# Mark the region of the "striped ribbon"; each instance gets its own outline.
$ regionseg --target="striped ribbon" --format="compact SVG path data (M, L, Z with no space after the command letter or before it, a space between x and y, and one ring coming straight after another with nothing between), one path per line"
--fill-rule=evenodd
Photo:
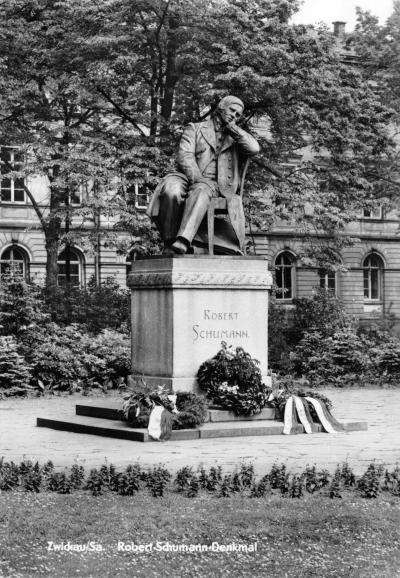
M330 413L323 402L317 399L309 397L305 398L292 395L288 399L285 406L284 417L284 424L283 435L297 435L299 422L303 425L304 431L308 434L317 433L318 427L312 419L309 404L310 402L315 410L322 426L326 433L342 433L345 431L343 427Z
M151 437L156 440L165 441L170 440L172 433L172 414L162 406L156 405L153 409L150 415L148 427L148 432Z

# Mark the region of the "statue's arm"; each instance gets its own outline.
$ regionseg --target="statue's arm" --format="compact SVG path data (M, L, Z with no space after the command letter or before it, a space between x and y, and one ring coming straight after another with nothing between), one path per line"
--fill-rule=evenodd
M196 147L196 134L194 125L191 122L185 129L182 135L179 147L178 156L178 163L179 167L189 179L190 183L194 183L201 179L202 175L196 161L195 151Z
M243 154L249 156L253 156L258 154L260 150L259 144L254 137L236 125L231 125L226 129L229 133L234 139Z

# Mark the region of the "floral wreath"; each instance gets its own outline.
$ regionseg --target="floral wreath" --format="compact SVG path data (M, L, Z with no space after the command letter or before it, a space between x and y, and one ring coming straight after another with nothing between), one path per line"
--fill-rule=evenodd
M200 367L197 376L200 387L206 392L206 397L214 403L222 406L233 411L239 415L245 415L250 416L260 412L267 404L271 390L263 384L258 360L254 359L239 346L235 351L223 341L222 347L217 355L203 363Z

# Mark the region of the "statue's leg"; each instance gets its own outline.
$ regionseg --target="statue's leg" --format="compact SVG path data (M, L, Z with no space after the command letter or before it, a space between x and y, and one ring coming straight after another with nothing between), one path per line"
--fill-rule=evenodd
M180 252L185 252L184 247L188 248L197 232L210 204L211 198L218 195L206 184L204 183L194 183L189 189L187 198L185 202L181 225L177 233L177 240L181 243L182 251Z
M159 196L159 204L160 202L158 221L161 235L166 245L170 244L176 239L181 222L183 217L185 204L188 195L187 188L187 180L185 176L173 175L167 175L164 179L162 191Z

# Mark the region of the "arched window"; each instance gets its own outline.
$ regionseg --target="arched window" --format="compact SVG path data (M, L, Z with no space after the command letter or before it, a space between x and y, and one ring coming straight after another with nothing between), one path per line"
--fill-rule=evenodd
M278 289L276 292L276 299L286 300L294 298L294 274L293 257L289 252L285 252L278 255L275 261L275 272L276 282Z
M1 265L1 275L5 274L9 269L10 263L13 263L24 278L27 279L29 275L29 260L27 255L25 251L18 247L13 246L7 248L2 252L0 261Z
M364 300L382 300L382 275L383 263L381 258L375 254L371 254L366 257L363 264L364 288Z
M79 286L81 283L81 275L82 269L81 264L81 260L78 254L74 250L70 249L70 283L74 286ZM66 267L66 252L64 249L60 254L58 258L58 284L61 285L65 284L67 282Z

